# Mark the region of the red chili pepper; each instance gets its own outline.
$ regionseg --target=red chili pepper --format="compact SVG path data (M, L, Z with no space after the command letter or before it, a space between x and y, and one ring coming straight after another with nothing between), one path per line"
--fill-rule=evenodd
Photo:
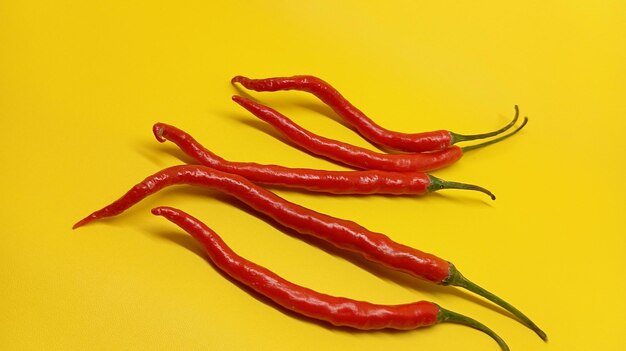
M212 230L199 220L180 210L168 207L159 207L152 210L153 214L164 217L180 227L192 236L204 246L210 260L221 270L234 279L285 308L305 316L330 323L337 326L345 326L363 330L393 329L409 330L445 322L459 323L478 329L493 338L503 350L510 350L505 342L489 328L475 320L463 315L444 309L432 302L424 301L398 305L383 305L323 294L288 281L273 272L238 255Z
M332 171L297 168L291 168L275 165L265 165L254 163L230 162L216 155L208 150L187 133L173 126L162 123L158 123L153 126L153 132L158 141L162 142L169 140L175 143L188 155L200 163L221 171L240 175L254 182L337 194L370 194L421 195L442 189L460 189L480 191L488 195L495 200L495 196L489 190L475 185L446 181L425 173L417 172L390 172L374 170L360 171Z
M528 317L508 303L463 277L453 264L434 255L426 253L394 241L382 234L373 232L352 221L337 218L311 210L288 201L240 176L218 171L205 166L191 165L183 165L168 168L151 175L128 191L125 195L109 205L91 214L75 224L73 228L77 228L94 220L114 216L121 213L146 197L167 186L185 184L213 188L235 197L257 211L264 214L285 226L303 234L310 235L329 242L338 247L359 254L369 260L393 269L401 271L437 284L459 286L478 294L506 309L545 340L546 336Z
M292 142L310 152L355 167L363 169L374 169L398 172L428 172L448 166L455 162L462 157L464 151L480 147L497 142L514 134L521 130L527 122L526 117L524 123L513 132L504 136L481 144L469 146L462 149L456 146L452 146L446 149L428 153L394 154L379 153L360 147L323 137L306 130L296 124L288 118L272 108L240 96L233 96L233 100L258 117L273 126Z
M299 76L258 79L252 79L238 75L232 79L232 83L239 83L248 89L261 92L272 92L282 90L292 90L303 91L313 94L334 110L346 122L353 127L366 139L376 144L399 150L410 152L421 152L441 150L448 148L458 142L482 139L498 135L510 129L517 122L518 115L506 126L493 132L471 135L464 135L445 130L419 133L405 133L388 130L377 124L347 100L334 88L328 83L319 78L308 75L299 75Z

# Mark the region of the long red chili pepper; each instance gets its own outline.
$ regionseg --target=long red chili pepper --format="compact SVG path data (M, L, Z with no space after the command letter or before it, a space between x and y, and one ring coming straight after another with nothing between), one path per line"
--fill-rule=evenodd
M403 133L386 129L377 124L347 100L333 87L322 79L308 75L299 75L290 77L279 77L259 79L252 79L242 76L237 76L232 79L232 83L239 83L247 89L262 92L270 92L282 90L291 90L304 91L314 95L330 107L346 122L353 127L366 139L376 144L399 150L410 152L421 152L443 150L459 142L488 138L501 134L512 127L517 120L518 116L516 107L516 115L512 122L502 128L492 132L472 135L464 135L445 130L417 133Z
M109 205L93 213L76 223L73 228L79 227L97 219L114 216L121 213L146 197L165 187L178 184L196 185L216 189L235 197L257 211L266 215L283 225L304 234L313 236L331 243L337 247L359 254L365 258L393 269L401 271L437 284L452 285L465 288L484 297L506 309L545 340L547 336L528 317L508 303L462 276L452 263L438 257L396 242L382 234L373 232L354 222L337 218L317 212L290 202L240 176L218 171L205 166L191 165L184 165L171 167L155 173L136 185L120 198Z
M462 149L456 146L452 146L446 149L428 153L394 154L379 153L367 149L317 135L299 126L288 118L272 108L243 97L235 95L232 99L257 117L272 125L291 141L312 153L355 167L363 169L374 169L398 172L428 172L448 166L460 159L463 155L463 151L473 149L497 142L514 134L521 130L527 122L526 117L524 123L513 132L505 136L476 145L469 146Z
M488 195L495 200L495 196L489 190L475 185L446 181L425 173L417 172L389 172L373 170L361 171L334 171L284 167L276 165L265 165L254 163L232 162L225 160L208 150L187 133L173 126L162 123L158 123L153 126L153 132L158 141L162 142L169 140L175 143L188 155L202 164L218 170L243 176L248 179L255 182L336 194L370 194L421 195L442 189L460 189L480 191Z
M398 305L383 305L323 294L288 281L273 272L238 255L222 240L220 236L199 220L180 210L168 207L159 207L152 210L153 214L164 217L183 229L203 245L211 261L221 270L234 279L285 308L305 316L327 322L337 326L345 326L363 330L393 329L409 330L445 322L459 323L478 329L493 338L503 350L509 350L508 346L497 334L481 323L466 316L445 309L432 302L424 301Z

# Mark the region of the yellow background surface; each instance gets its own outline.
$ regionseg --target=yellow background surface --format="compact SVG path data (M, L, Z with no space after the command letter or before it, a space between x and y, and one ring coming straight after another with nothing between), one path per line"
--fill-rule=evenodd
M0 159L2 244L0 248L0 350L413 350L497 350L492 340L471 328L449 324L407 332L356 332L315 322L287 313L228 280L206 261L199 246L178 228L148 212L161 204L178 207L208 223L237 252L294 282L330 294L392 305L426 299L484 322L502 336L513 350L626 350L625 220L626 4L622 1L429 2L389 1L380 6L360 1L253 1L249 2L1 1L0 6ZM461 133L485 132L507 123L517 103L531 121L521 133L505 142L469 153L454 166L433 173L442 178L484 185L499 196L495 202L478 193L448 191L422 197L333 196L275 189L279 195L315 210L352 220L401 242L451 260L469 278L505 298L533 318L550 336L547 345L503 311L466 292L426 284L301 239L218 192L179 186L154 195L118 217L71 231L72 223L113 200L150 173L186 160L172 143L158 144L150 132L154 122L169 122L189 132L211 150L225 159L324 169L345 168L290 147L279 135L229 99L237 91L228 81L237 74L258 77L313 74L325 79L382 126L403 131L451 130ZM318 134L370 148L370 144L342 125L324 104L302 92L250 94Z

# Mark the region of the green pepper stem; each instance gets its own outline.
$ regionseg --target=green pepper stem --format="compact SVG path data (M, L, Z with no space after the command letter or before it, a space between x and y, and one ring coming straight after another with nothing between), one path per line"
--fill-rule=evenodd
M465 278L456 268L453 264L450 263L450 270L448 278L441 283L444 285L450 285L464 288L481 296L507 310L526 326L535 332L542 340L547 341L547 335L533 322L529 318L516 308L507 302L481 287Z
M451 181L447 181L433 176L428 174L430 180L430 184L427 191L432 192L443 189L457 189L477 191L484 193L491 197L492 201L496 199L496 196L490 191L482 187L476 185L456 182Z
M439 311L437 315L437 320L441 323L448 322L452 323L456 323L469 326L476 329L481 331L488 335L495 340L500 347L502 351L509 351L509 348L502 338L498 336L495 332L483 324L471 318L449 310L444 309L439 306Z
M512 132L506 135L481 143L464 147L462 149L464 152L480 148L499 142L512 136L519 132L526 125L528 121L528 117L524 117L524 120L522 124L516 129Z
M517 121L519 117L519 109L517 105L515 105L515 115L513 119L510 123L503 127L495 131L485 133L469 135L458 134L453 132L449 132L452 138L452 144L455 144L459 142L474 140L487 138L495 136L500 134L506 131L512 127Z

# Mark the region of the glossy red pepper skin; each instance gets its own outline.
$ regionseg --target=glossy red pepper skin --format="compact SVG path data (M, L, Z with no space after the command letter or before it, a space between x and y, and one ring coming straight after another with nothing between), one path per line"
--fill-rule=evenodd
M229 248L217 234L200 221L177 209L161 207L153 210L153 214L162 215L179 226L191 235L203 245L210 259L219 268L231 277L272 300L279 305L303 315L328 322L338 326L346 326L364 330L368 330L388 328L406 330L436 324L439 307L434 303L423 301L401 305L379 305L345 298L326 295L292 283L263 267L249 261L239 256Z
M399 150L410 152L423 152L441 150L448 148L453 145L453 136L448 130L441 130L419 133L404 133L389 130L377 124L360 110L353 105L328 83L321 79L310 75L299 75L290 77L280 77L260 79L252 79L238 75L232 79L232 83L239 83L247 89L262 92L270 92L282 90L295 90L307 92L314 95L330 107L346 122L353 127L366 139L376 144Z
M304 189L314 191L338 194L393 194L398 195L405 194L422 195L428 193L431 182L429 175L422 172L390 172L374 170L360 171L332 171L285 167L276 165L262 165L257 163L229 162L211 152L205 148L189 135L181 130L169 125L158 123L152 128L159 141L169 140L174 142L187 154L202 164L221 171L240 175L254 182Z
M210 260L227 275L286 309L308 317L330 323L334 325L355 328L361 330L374 330L385 329L410 330L446 322L460 323L478 329L493 338L503 351L510 350L505 342L489 328L473 319L442 308L433 302L425 301L395 305L384 305L323 294L288 281L273 272L238 255L212 230L200 221L182 211L169 207L159 207L152 210L153 214L164 217L183 229L203 245Z
M451 269L449 262L438 257L395 242L385 235L373 232L354 222L326 215L290 202L240 176L218 171L205 166L191 165L183 165L167 168L150 176L135 186L119 199L104 208L93 213L75 224L75 228L101 218L118 215L146 197L168 186L183 184L207 187L221 191L238 199L257 211L266 215L284 226L306 235L310 235L329 242L338 247L361 255L369 260L435 283L441 283L448 277Z
M274 109L251 100L240 96L233 96L233 100L259 118L270 124L282 133L289 140L310 152L356 168L365 169L373 169L397 172L428 172L449 166L461 158L463 154L462 149L456 146L452 146L446 149L427 153L399 154L390 154L375 152L367 149L320 136L304 129Z
M506 309L539 335L542 339L547 340L545 333L520 311L508 303L462 276L453 264L438 257L398 243L383 234L372 232L354 222L337 218L314 211L290 202L240 176L218 171L205 166L193 165L171 167L158 172L136 185L120 198L106 207L94 212L78 222L72 228L76 228L98 219L114 216L121 213L146 197L165 187L180 184L185 184L212 188L221 191L238 199L257 211L266 215L284 226L306 235L312 236L328 242L339 248L356 253L369 260L385 266L437 284L458 286L478 294Z
M221 171L240 175L254 182L291 188L297 188L312 191L339 194L381 194L404 195L423 195L430 192L442 189L461 189L481 191L495 199L494 195L486 189L473 185L445 181L421 172L390 172L374 170L358 171L334 171L297 168L291 168L275 165L266 165L249 162L233 162L225 160L207 149L187 133L173 126L163 123L156 123L153 127L153 132L158 141L162 142L169 140L175 143L189 156L199 163Z

